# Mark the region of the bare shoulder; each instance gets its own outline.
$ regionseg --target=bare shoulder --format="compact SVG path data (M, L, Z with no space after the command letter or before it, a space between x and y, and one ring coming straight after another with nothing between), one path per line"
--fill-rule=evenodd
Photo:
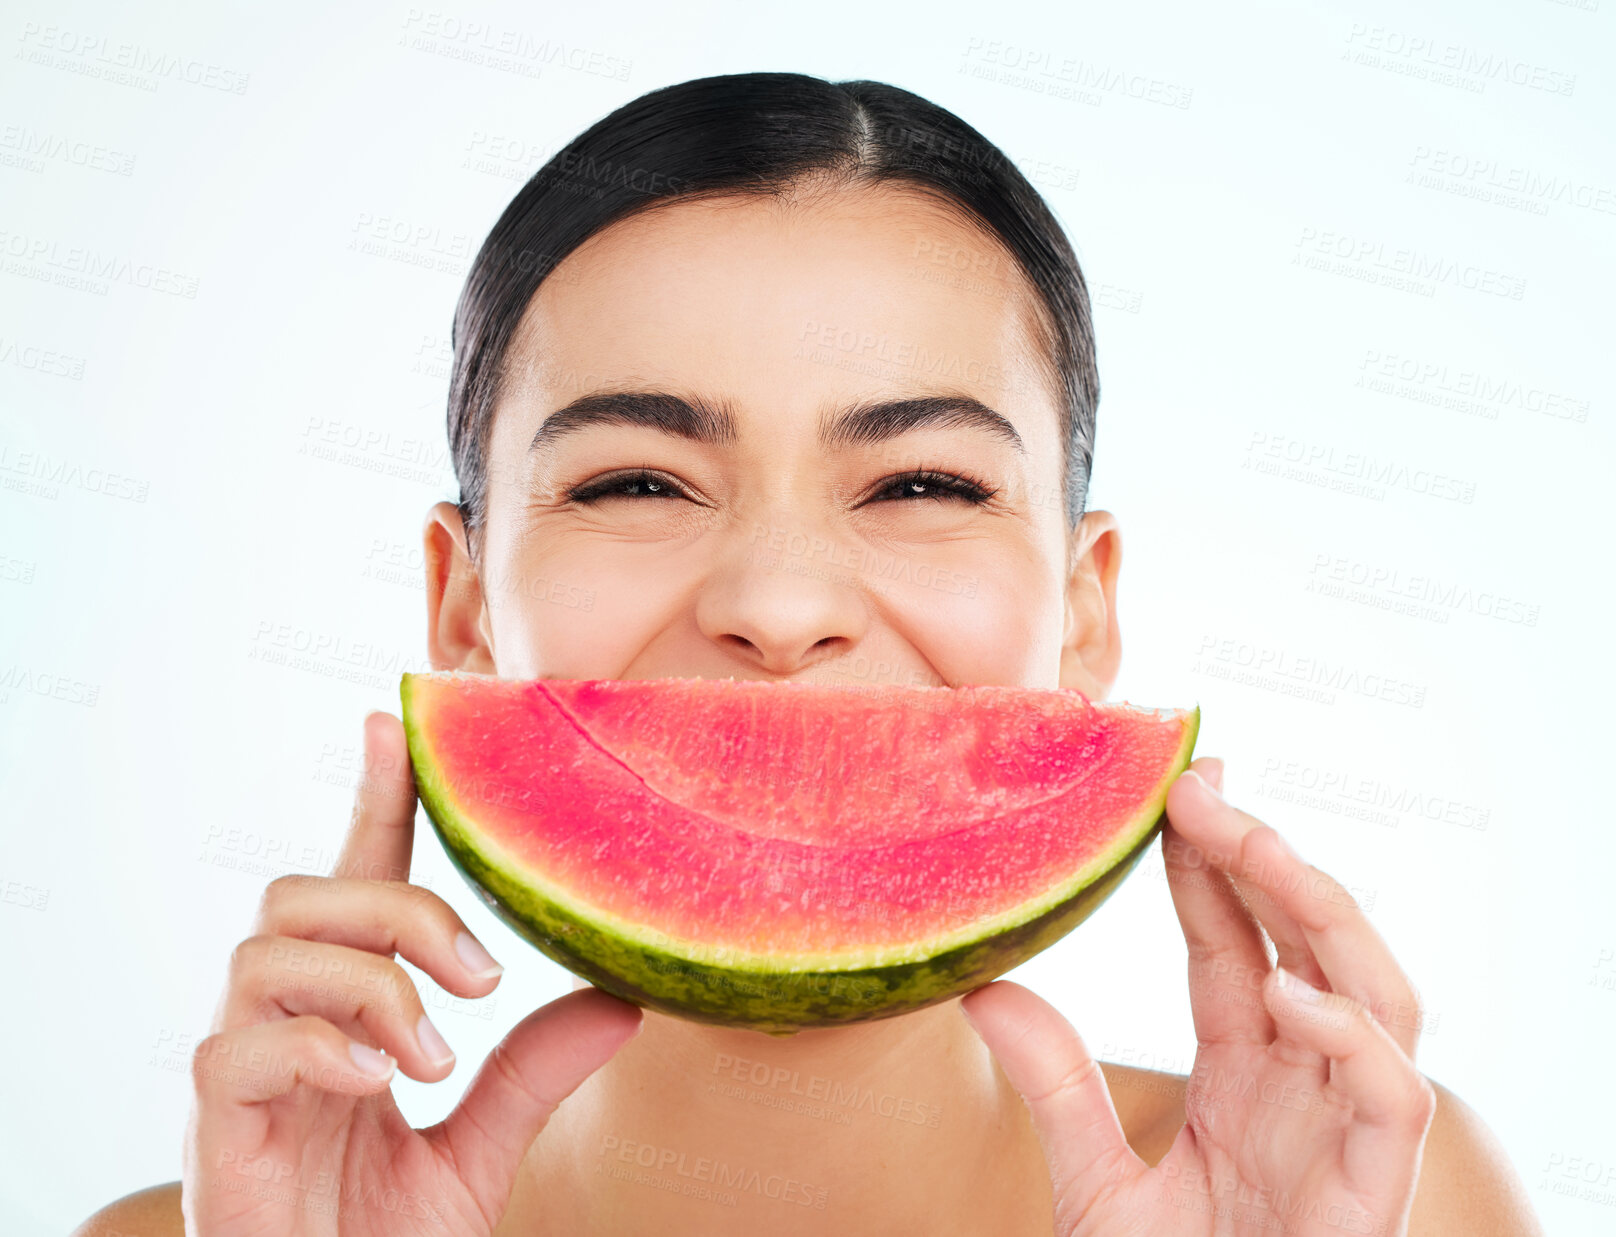
M1479 1114L1449 1089L1427 1076L1437 1096L1437 1106L1426 1141L1408 1232L1419 1237L1494 1237L1542 1237L1543 1231L1526 1188L1503 1146ZM1185 1120L1184 1097L1188 1077L1105 1062L1100 1063L1131 1146L1147 1162L1154 1165L1165 1155Z
M1441 1084L1428 1078L1437 1094L1437 1106L1427 1138L1419 1184L1411 1217L1410 1232L1423 1235L1472 1234L1476 1237L1542 1237L1543 1230L1521 1178L1495 1134L1472 1108Z
M184 1237L184 1223L181 1208L181 1182L175 1181L132 1193L102 1208L72 1232L71 1237Z

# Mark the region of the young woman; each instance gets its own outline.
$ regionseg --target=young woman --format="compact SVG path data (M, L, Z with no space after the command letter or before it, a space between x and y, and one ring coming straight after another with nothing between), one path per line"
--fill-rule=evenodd
M1070 245L1037 193L996 148L950 113L890 85L763 72L698 80L649 93L597 123L534 175L501 217L474 262L456 314L448 425L462 498L433 508L424 526L431 664L513 678L739 677L890 682L1071 687L1103 699L1118 673L1119 529L1109 513L1085 510L1098 392L1088 294ZM1414 1065L1421 1010L1411 982L1344 887L1294 854L1276 831L1220 798L1221 762L1204 756L1172 787L1162 849L1186 944L1199 1055L1188 1079L1096 1062L1059 1012L1010 980L904 1017L779 1039L642 1012L584 984L521 1021L478 1071L459 1106L438 1126L411 1130L391 1099L391 1072L437 1082L456 1064L395 957L405 957L459 997L493 992L499 968L443 899L408 882L416 805L399 720L376 712L364 724L370 765L334 875L272 882L196 1059L182 1180L109 1206L80 1231L228 1237L306 1234L910 1234L1017 1237L1081 1234L1527 1234L1538 1229L1513 1168L1480 1119ZM882 1097L843 1122L737 1096L731 1078L791 1080L778 1094ZM861 563L867 549L931 570L877 575Z

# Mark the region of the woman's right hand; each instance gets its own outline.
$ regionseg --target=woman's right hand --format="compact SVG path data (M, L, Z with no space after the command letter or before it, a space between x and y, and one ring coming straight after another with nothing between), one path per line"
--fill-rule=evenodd
M420 1081L442 1081L455 1060L426 1017L418 991L393 956L401 955L457 997L484 997L496 986L500 970L442 897L408 882L417 796L400 719L380 711L365 719L366 766L341 856L333 877L282 876L268 886L251 937L236 947L210 1036L199 1044L193 1059L194 1101L186 1132L182 1206L189 1237L291 1237L304 1234L491 1234L505 1212L519 1165L554 1109L640 1029L640 1010L594 988L568 993L528 1016L495 1048L452 1113L438 1125L415 1131L402 1116L389 1088L394 1067Z

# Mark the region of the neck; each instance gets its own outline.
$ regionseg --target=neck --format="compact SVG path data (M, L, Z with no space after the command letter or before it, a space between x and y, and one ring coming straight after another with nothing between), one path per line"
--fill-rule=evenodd
M663 1233L798 1232L1048 1233L1053 1226L1048 1170L1025 1107L963 1016L955 999L905 1016L781 1037L684 1021L646 1009L642 1031L557 1110L528 1160L535 1172L519 1187L511 1208L531 1192L522 1214L546 1217L510 1232L584 1232L608 1217L598 1231Z

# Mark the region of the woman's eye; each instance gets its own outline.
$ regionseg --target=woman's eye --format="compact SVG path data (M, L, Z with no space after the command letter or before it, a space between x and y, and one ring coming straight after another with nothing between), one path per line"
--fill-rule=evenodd
M912 499L930 499L936 501L961 501L978 506L994 496L996 492L964 476L933 471L917 471L889 479L870 501L884 500L891 495L903 502ZM573 503L586 504L610 498L678 498L687 497L681 489L663 477L646 471L632 471L594 480L568 491L567 498Z
M901 499L918 498L942 501L956 500L974 504L985 503L996 491L990 490L966 477L933 471L921 471L906 474L889 480L873 498L878 499L896 493Z
M566 496L570 502L588 504L605 498L626 497L684 497L683 491L665 479L645 470L618 474L590 482L569 491Z

